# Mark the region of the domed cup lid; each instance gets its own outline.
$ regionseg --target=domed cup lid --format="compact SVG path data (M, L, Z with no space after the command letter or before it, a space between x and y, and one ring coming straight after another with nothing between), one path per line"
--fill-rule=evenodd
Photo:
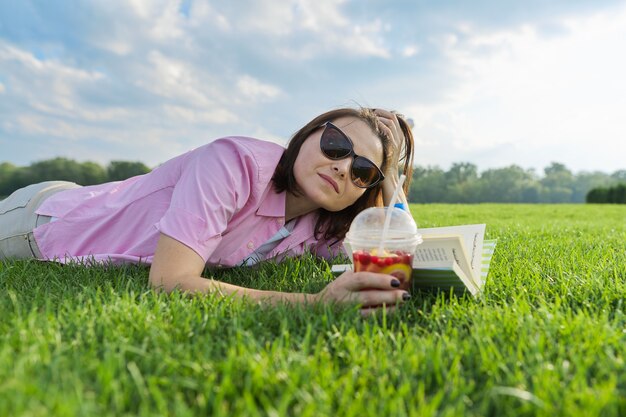
M379 247L382 237L385 218L389 209L388 207L371 207L358 214L353 221L345 238L353 250ZM401 249L412 252L418 244L422 242L422 239L418 232L417 227L412 217L407 211L394 207L392 209L390 222L383 247L390 249Z

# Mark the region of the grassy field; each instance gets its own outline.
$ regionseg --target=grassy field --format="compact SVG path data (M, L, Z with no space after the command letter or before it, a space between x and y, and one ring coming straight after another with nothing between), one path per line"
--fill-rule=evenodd
M335 309L323 306L266 308L230 299L155 294L148 288L147 269L138 267L88 269L31 262L0 262L0 416L244 415L249 416L611 416L626 415L626 206L558 205L412 205L412 212L421 227L486 222L488 237L499 239L488 280L481 298L419 292L393 315L362 319L355 308ZM304 258L280 264L219 272L219 278L236 284L289 291L318 291L332 278L326 263Z

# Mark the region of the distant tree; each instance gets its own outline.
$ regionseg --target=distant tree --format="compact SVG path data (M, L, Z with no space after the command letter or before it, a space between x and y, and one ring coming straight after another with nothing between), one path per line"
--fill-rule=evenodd
M623 182L626 183L626 170L620 170L616 171L610 175L611 178L619 182Z
M544 187L543 194L543 199L545 202L556 203L564 203L571 202L573 194L572 186L574 181L574 177L571 171L565 167L565 165L553 161L552 164L544 169L545 175L541 182Z
M454 163L449 170L445 172L444 176L446 181L446 188L447 192L444 201L450 202L467 203L476 202L476 194L473 190L477 189L478 170L476 165L466 162L462 162L460 163Z
M626 204L626 183L622 183L618 185L617 184L616 189L617 189L616 194L616 198L615 202L618 204Z
M82 171L80 163L70 159L59 157L53 159L36 162L30 165L27 171L26 176L29 184L43 181L56 180L62 180L80 183Z
M618 184L608 189L608 202L612 204L626 204L626 184Z
M543 181L549 186L553 185L562 186L572 181L573 177L572 173L564 164L556 162L552 162L548 167L544 168L545 177Z
M81 176L79 184L84 185L90 185L99 184L107 182L107 172L105 168L98 164L93 162L85 162L81 164Z
M140 162L118 161L112 161L107 168L107 173L108 181L117 181L124 180L131 177L148 173L151 170L146 165Z
M615 181L612 177L605 173L596 171L594 172L580 172L574 177L574 181L572 185L572 202L577 203L581 203L586 201L586 196L591 189L599 187L607 187L613 184Z
M479 181L480 185L480 200L488 202L523 202L525 192L532 197L532 190L537 189L538 185L535 182L533 171L527 171L516 165L512 165L505 168L489 169L482 173Z
M81 185L91 185L111 181L123 180L136 175L144 174L150 171L148 167L140 162L113 161L106 169L95 162L86 162L80 163L70 159L60 157L36 162L27 167L16 167L9 163L0 163L0 196L5 196L10 194L14 191L27 185L44 181L59 180L71 181Z
M468 162L454 163L448 171L444 171L437 167L415 167L411 189L408 197L411 202L440 202L463 203L490 202L558 203L582 203L591 189L599 187L608 187L618 184L619 178L626 177L626 170L618 171L610 175L597 171L574 174L563 164L554 161L544 169L544 177L539 177L532 168L527 170L515 165L503 168L489 169L479 174L476 166Z
M25 185L43 181L60 180L71 181L81 185L91 185L101 183L106 181L107 177L105 169L97 163L87 161L82 163L66 158L53 158L55 159L46 160L34 163L24 170L23 177L19 180Z
M17 168L14 164L7 162L4 162L0 163L0 180L1 180L9 176L12 172L16 170Z
M447 184L444 171L437 166L424 168L418 166L413 169L413 175L408 197L409 201L417 203L434 203L446 201L447 189Z
M477 166L471 163L465 162L459 163L453 163L450 169L445 173L445 177L448 183L455 184L477 180L478 176L478 171Z
M538 182L534 181L528 181L522 186L521 195L521 201L519 202L526 203L539 203L541 200L542 190L542 186Z
M626 204L626 183L620 183L610 187L598 187L593 189L589 191L586 197L586 203L607 204Z
M3 162L5 163L0 163L0 197L9 195L13 191L12 184L13 177L15 173L19 168L12 164L7 162Z
M602 204L607 203L608 199L608 188L602 187L598 187L589 191L586 196L586 202L593 204Z

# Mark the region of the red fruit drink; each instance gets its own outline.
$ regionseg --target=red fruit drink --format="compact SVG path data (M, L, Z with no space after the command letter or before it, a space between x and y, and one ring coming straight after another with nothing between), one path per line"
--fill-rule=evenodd
M354 272L365 271L393 275L401 282L401 288L409 291L414 251L422 240L417 231L417 227L410 213L398 208L371 207L364 210L356 216L351 225L344 242L347 253L353 253Z
M365 250L357 250L353 251L354 272L364 271L388 274L396 277L401 283L400 289L408 290L410 286L410 282L413 258L413 253L400 250L386 250L379 255L377 248L369 251Z

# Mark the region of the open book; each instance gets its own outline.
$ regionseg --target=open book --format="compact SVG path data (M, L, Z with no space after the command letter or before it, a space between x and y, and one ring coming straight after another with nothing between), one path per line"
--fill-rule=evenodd
M495 250L496 240L484 240L485 224L455 226L419 229L418 232L422 235L423 243L419 244L414 254L412 278L412 287L418 289L434 289L447 290L452 289L456 292L468 291L475 296L481 291L487 276L491 259ZM351 265L336 265L332 267L333 273L338 274L351 268ZM352 249L344 242L346 253L351 255Z

